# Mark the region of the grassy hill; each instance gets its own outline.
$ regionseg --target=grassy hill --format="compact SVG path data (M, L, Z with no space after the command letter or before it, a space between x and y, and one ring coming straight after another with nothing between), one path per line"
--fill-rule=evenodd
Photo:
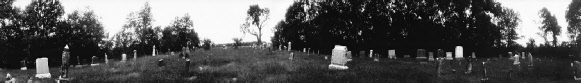
M71 68L69 75L73 78L72 82L171 82L270 82L348 82L365 83L372 82L438 83L448 83L452 82L465 83L479 83L480 79L484 78L481 62L487 60L481 59L475 63L475 69L473 74L464 74L465 66L460 66L456 63L444 62L448 65L444 66L444 74L440 77L436 74L437 68L436 64L432 62L424 64L416 60L408 59L399 59L395 60L381 59L378 63L368 58L356 58L347 64L351 69L345 70L327 70L331 60L324 60L324 55L308 54L299 52L295 52L295 60L288 60L290 51L272 51L246 48L236 49L225 49L218 48L207 51L203 50L192 51L190 56L191 62L186 71L185 60L175 55L164 55L141 57L134 61L130 59L126 62L114 61L96 66L75 67ZM540 59L535 62L535 66L531 69L523 64L520 68L511 64L512 62L506 58L496 59L492 57L487 66L488 77L492 83L504 82L509 83L519 82L530 83L559 83L580 82L572 80L571 70L568 65L568 61L548 59ZM35 70L31 69L26 71L16 70L2 70L0 73L0 78L4 78L5 73L10 73L18 79L18 81L23 82L29 77L34 76ZM36 81L53 82L60 73L58 68L51 68L51 73L54 79L33 79ZM166 65L161 67L156 66L159 59L163 59ZM459 72L452 72L451 69L457 69ZM513 77L508 77L510 72ZM462 65L466 64L464 61Z

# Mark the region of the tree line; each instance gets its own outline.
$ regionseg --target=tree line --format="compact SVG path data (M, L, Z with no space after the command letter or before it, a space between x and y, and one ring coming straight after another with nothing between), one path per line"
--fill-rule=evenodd
M133 55L133 50L137 50L139 56L151 55L154 45L159 52L180 51L182 47L188 47L190 48L199 47L200 42L197 34L193 27L193 22L191 17L187 14L180 17L176 17L169 25L164 27L158 26L153 27L152 22L154 21L149 3L145 3L143 7L138 11L130 13L126 19L126 22L120 31L109 37L110 33L106 33L100 20L93 10L87 8L86 10L76 10L65 15L64 9L59 0L34 0L23 9L13 6L14 0L1 0L0 5L0 67L5 68L17 68L21 67L21 61L26 61L29 68L33 67L35 58L45 57L49 57L49 66L60 66L61 58L65 45L70 46L71 60L71 64L83 64L90 63L91 56L96 56L103 60L105 54L107 54L109 59L120 59L121 54ZM205 41L211 42L209 39Z

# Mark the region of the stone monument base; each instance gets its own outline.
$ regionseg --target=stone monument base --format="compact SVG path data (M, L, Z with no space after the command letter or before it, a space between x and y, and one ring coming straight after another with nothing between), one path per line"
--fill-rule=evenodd
M330 70L344 70L348 69L348 67L343 65L330 64L329 67Z
M51 74L50 73L46 73L44 74L36 74L35 77L40 78L51 78Z

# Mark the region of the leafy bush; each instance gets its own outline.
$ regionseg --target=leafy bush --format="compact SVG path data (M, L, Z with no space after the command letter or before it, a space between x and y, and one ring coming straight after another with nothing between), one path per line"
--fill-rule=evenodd
M209 50L210 49L212 45L212 41L209 39L205 39L201 41L203 42L202 48L206 50Z

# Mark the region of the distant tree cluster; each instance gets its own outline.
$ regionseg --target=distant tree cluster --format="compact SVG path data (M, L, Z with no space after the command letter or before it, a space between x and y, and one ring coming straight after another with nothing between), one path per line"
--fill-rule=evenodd
M316 0L311 1L307 0L300 0L294 2L288 9L284 20L280 21L275 28L275 34L272 39L273 46L286 46L288 42L292 42L292 50L300 50L304 48L311 48L317 50L325 50L321 53L330 53L334 45L346 45L352 51L368 50L372 49L384 55L388 49L398 49L398 54L405 55L403 54L415 55L416 49L426 49L433 52L437 49L443 49L447 51L453 51L454 46L464 46L465 55L469 55L475 51L478 55L495 56L514 50L520 46L513 41L520 38L515 30L520 21L519 15L511 9L503 7L501 4L493 0L459 0L441 1L427 0L423 1L403 0L326 0L322 1Z

